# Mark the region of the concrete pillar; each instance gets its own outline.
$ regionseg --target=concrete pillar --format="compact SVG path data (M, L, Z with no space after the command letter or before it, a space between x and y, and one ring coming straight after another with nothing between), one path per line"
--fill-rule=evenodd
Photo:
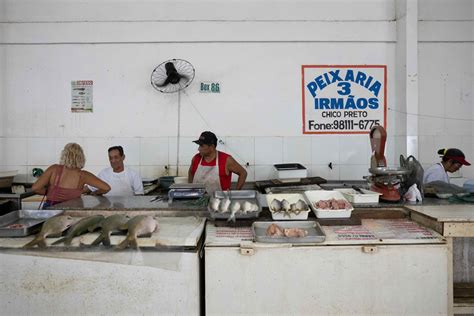
M395 154L401 154L412 155L418 158L418 57L418 0L396 0L397 35L396 54L396 97L397 103L394 107L393 115L396 115L396 124L397 136L407 141L396 142Z

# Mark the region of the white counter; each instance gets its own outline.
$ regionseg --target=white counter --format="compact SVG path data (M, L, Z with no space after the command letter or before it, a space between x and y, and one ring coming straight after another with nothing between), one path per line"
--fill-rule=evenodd
M393 225L387 224L392 220L363 220L362 227L353 227L352 232L337 234L343 226L323 227L327 236L326 241L318 245L253 243L247 229L241 228L234 229L236 234L232 236L232 228L221 228L208 224L206 230L205 257L205 287L206 315L238 314L243 315L265 314L348 315L446 315L449 309L449 289L447 272L449 260L447 244L439 234L406 220L393 220ZM397 232L389 229L400 225L402 229ZM413 235L399 234L400 231L411 231ZM386 236L380 240L380 234ZM429 238L417 238L422 235Z
M59 245L43 250L27 250L17 249L33 237L0 239L0 296L2 300L2 313L8 315L42 314L47 315L118 315L149 314L198 315L200 311L200 260L197 246L205 225L205 219L192 217L160 218L160 231L149 238L141 238L138 243L145 248L140 251L115 251L107 247L81 248L77 246L81 243L89 244L98 234L89 234L75 238L71 248L64 248ZM113 236L111 242L115 244L121 241L125 236ZM52 238L47 241L49 245L56 238Z

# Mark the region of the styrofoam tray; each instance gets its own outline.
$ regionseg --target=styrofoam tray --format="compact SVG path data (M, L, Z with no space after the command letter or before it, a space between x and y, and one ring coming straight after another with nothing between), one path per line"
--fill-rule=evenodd
M305 191L304 194L306 199L309 203L310 208L312 209L315 214L317 218L350 218L353 208L341 210L328 210L317 208L313 204L321 200L328 200L333 198L347 200L341 192L337 191L332 191L318 190L316 191Z
M300 199L308 203L305 198L303 194L297 194L294 193L290 194L266 194L266 201L272 215L272 220L307 220L310 209L306 211L302 211L298 214L294 213L289 213L289 217L283 212L274 212L270 207L271 202L275 199L280 201L285 199L291 204L295 203Z
M325 235L320 226L318 222L312 221L277 221L273 222L254 222L252 225L252 231L254 236L254 240L258 242L275 243L317 243L325 241ZM282 228L299 228L304 229L308 231L308 235L304 237L271 237L266 235L266 229L272 224L276 224Z
M376 192L364 189L360 189L363 193L363 194L358 192L353 189L348 188L348 189L341 188L339 189L333 189L342 193L347 200L351 203L358 203L369 204L378 203L379 201L379 196L383 194Z

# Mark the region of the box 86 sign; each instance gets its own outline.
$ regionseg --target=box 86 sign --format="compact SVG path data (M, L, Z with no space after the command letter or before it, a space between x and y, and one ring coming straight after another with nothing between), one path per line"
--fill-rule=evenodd
M386 129L386 80L387 74L385 65L302 65L303 114L303 134L367 134L374 125L381 125Z

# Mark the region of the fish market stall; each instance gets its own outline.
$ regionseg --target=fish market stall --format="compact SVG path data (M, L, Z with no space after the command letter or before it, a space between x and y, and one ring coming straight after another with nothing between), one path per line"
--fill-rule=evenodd
M51 245L60 238L46 238L47 248L21 248L33 240L35 236L0 238L0 297L2 297L2 313L11 315L30 314L120 314L175 314L196 315L200 313L200 289L202 280L200 278L200 247L206 219L189 215L180 217L158 217L159 230L154 232L148 237L138 238L139 250L116 250L116 246L125 239L125 235L111 235L110 240L111 246L90 246L99 235L98 232L87 233L73 238L70 247L63 244ZM67 210L60 216L71 217L77 221L79 216L125 214L125 211L77 211ZM154 216L158 215L158 211L149 210L135 213L131 212L133 217L139 213Z
M454 284L454 312L462 314L474 314L474 210L474 206L467 204L452 204L448 205L425 205L407 206L411 211L411 218L436 231L442 235L447 239L451 264L449 265L448 275L450 278L450 284Z
M205 256L205 291L206 315L221 315L231 312L237 314L310 314L316 315L367 314L399 315L404 314L445 315L449 310L449 278L446 272L449 264L448 246L444 238L432 229L426 228L411 220L406 210L400 208L397 212L407 216L387 219L376 219L380 212L391 213L383 210L369 210L374 218L361 217L361 225L320 226L325 236L322 242L295 242L295 238L280 242L264 242L268 236L256 236L266 230L249 227L223 227L209 222L206 227Z

